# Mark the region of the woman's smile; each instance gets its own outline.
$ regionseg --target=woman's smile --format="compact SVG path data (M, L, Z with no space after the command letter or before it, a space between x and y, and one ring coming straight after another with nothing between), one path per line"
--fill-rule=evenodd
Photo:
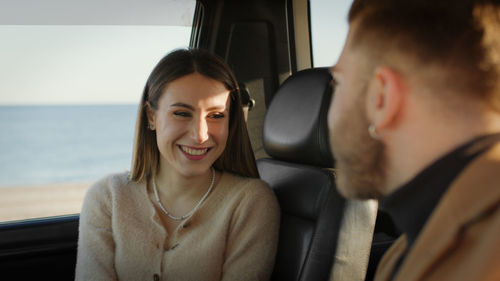
M205 147L191 147L182 145L178 145L178 146L185 156L190 160L200 160L204 158L207 154L210 149L211 148Z

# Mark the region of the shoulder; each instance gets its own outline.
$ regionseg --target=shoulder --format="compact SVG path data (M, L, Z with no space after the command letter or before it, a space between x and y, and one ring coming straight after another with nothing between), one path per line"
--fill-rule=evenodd
M85 198L84 203L89 201L105 203L110 202L111 198L116 196L117 194L122 193L127 189L134 183L129 180L129 172L124 172L120 173L116 173L107 175L96 182L88 189Z
M223 187L227 193L237 195L243 195L249 197L263 197L276 198L273 192L267 183L262 180L257 178L253 178L245 177L228 172L224 172L220 183Z
M279 213L279 205L274 193L267 183L260 179L240 176L232 173L224 172L220 183L221 187L220 192L223 192L227 202L237 205L238 209L263 209L269 211L267 212Z
M96 193L111 192L115 190L120 187L128 185L130 183L129 178L129 172L124 172L120 173L117 173L109 174L103 177L97 181L89 188L88 192L91 193Z
M253 178L241 176L230 172L224 171L223 174L223 180L227 182L231 182L233 184L237 184L243 186L247 185L260 186L257 188L260 188L265 187L269 189L269 186L262 180L257 178Z
M407 241L405 235L401 235L391 246L384 254L377 267L375 276L375 280L389 280L393 273L397 263L402 256L407 250Z
M493 251L498 259L500 256L500 239L498 238L500 233L500 199L497 203L470 221L462 231L461 235L464 236L463 243L478 244L474 247L479 251L481 256L486 257L486 252Z

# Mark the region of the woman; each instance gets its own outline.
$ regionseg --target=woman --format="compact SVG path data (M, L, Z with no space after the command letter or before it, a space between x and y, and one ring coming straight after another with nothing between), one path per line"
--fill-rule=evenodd
M77 280L265 280L270 278L277 246L279 219L279 208L273 193L264 182L258 179L258 172L245 125L237 83L229 68L219 59L205 51L192 49L174 51L162 59L154 69L147 82L140 105L137 123L132 168L131 172L111 175L94 184L87 193L81 211L76 276Z

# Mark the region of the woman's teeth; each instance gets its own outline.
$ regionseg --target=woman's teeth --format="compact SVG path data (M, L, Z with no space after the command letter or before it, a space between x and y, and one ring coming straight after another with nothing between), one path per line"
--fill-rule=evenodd
M185 153L196 156L202 155L206 153L208 149L209 148L198 149L190 148L182 146L181 147L181 148Z

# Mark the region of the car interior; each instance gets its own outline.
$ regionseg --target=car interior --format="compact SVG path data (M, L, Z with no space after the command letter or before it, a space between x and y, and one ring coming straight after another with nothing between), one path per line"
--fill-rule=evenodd
M376 214L376 203L368 201L352 204L343 198L335 188L333 163L328 142L328 129L325 121L332 93L330 83L331 77L326 67L300 71L291 76L282 84L269 107L264 122L263 137L265 150L271 157L258 160L258 166L261 177L274 190L280 204L282 213L278 251L273 280L328 280L330 273L335 276L335 280L362 280L365 276ZM302 97L308 95L307 103Z
M335 186L335 164L330 151L326 118L331 98L334 94L328 68L313 66L311 62L309 4L309 0L197 0L190 45L208 50L222 57L232 68L239 82L244 84L256 105L249 115L249 128L261 178L268 183L277 196L281 209L280 239L272 280L294 280L315 281L338 280L372 280L378 263L383 254L399 235L390 218L382 211L377 209L377 202L346 200L338 193ZM4 280L74 280L78 234L78 214L73 215L0 223L0 271Z

